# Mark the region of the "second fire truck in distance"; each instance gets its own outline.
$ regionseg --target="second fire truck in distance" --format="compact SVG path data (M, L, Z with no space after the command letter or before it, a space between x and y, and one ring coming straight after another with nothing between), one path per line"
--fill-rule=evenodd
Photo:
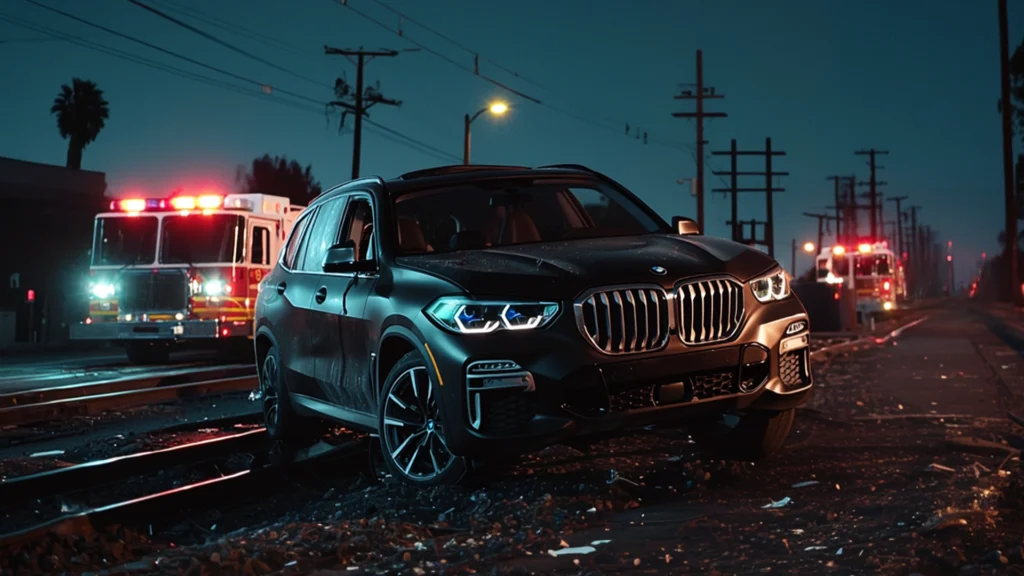
M71 339L111 341L124 347L132 363L157 363L166 361L171 349L182 344L198 344L239 351L251 346L254 307L259 284L272 267L295 220L304 207L291 205L287 197L258 194L199 194L157 199L130 198L112 201L110 211L96 215L89 276L89 316L71 328Z
M857 307L859 311L867 313L887 312L896 309L905 298L906 290L903 265L885 241L875 243L865 242L848 248L842 245L824 246L816 259L816 281L842 286L849 282L850 274L850 261L854 263L854 279L857 296Z

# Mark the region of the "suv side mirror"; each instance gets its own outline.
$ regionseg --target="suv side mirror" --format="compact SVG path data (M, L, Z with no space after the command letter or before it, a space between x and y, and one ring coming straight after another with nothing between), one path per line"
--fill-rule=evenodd
M674 216L672 219L672 225L678 235L700 235L701 232L696 222L691 218L679 216Z
M343 273L364 271L368 268L367 263L357 261L355 243L350 239L329 248L326 253L322 265L322 270L326 273Z

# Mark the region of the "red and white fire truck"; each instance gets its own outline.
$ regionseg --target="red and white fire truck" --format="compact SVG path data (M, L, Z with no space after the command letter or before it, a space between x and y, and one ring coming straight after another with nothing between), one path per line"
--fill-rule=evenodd
M889 247L887 241L880 242L863 242L848 248L842 245L824 246L816 259L816 273L817 281L832 284L838 287L848 285L850 278L850 261L854 264L853 275L857 296L858 311L871 313L895 310L905 298L906 289L903 264Z
M110 211L96 215L89 278L89 316L70 330L71 339L111 341L123 346L133 364L165 362L172 348L187 343L208 344L219 348L246 347L252 338L255 303L260 282L272 267L302 206L291 205L288 198L261 194L223 194L175 195L166 199L127 198L111 202Z

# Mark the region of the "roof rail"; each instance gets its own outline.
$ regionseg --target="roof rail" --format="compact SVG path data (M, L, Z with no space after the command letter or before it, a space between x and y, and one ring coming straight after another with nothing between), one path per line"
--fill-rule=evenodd
M558 164L542 166L538 167L538 169L570 169L588 172L594 174L599 174L596 170L580 164L566 163L568 164Z
M399 178L403 180L407 180L438 175L455 174L464 172L483 171L500 171L504 170L509 171L530 170L530 167L519 166L497 165L449 165L419 170L403 174Z

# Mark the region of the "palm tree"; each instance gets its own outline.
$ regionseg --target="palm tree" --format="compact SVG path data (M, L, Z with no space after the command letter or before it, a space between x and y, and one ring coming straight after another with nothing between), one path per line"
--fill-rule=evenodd
M57 115L57 125L62 138L69 140L66 163L67 168L77 170L81 168L82 152L87 145L95 140L109 116L108 102L103 98L103 92L91 81L74 78L71 86L65 84L55 99L51 108L51 113Z

